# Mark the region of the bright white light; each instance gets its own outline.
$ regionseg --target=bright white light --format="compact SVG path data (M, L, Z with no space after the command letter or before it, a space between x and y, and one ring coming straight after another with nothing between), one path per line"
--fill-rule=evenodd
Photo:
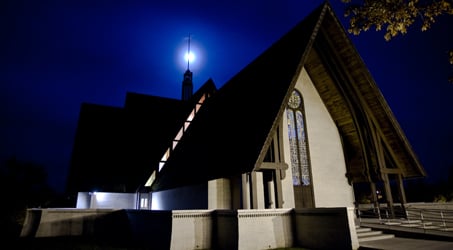
M158 192L154 192L153 194L152 192L151 205L151 210L162 210L161 204L161 200L163 199L162 193Z
M106 200L106 194L101 192L94 192L93 194L95 195L97 203L98 202L102 202Z
M189 68L190 70L194 72L194 75L198 75L205 62L206 58L206 53L203 48L198 45L196 41L191 41L190 50L188 48L186 39L175 51L173 59L174 59L175 65L177 65L181 72L183 72Z
M189 61L187 62L192 63L195 59L195 54L194 54L191 52L187 53L186 53L184 58L186 62Z

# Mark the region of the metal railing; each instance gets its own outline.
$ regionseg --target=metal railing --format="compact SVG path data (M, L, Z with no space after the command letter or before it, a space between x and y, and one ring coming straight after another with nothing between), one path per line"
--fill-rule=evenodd
M407 220L417 220L421 221L423 227L429 229L437 229L446 231L449 230L453 230L453 210L429 209L409 208L405 211L407 211L407 217L406 215Z
M394 215L396 216L392 217L390 209L384 205L377 208L373 207L368 207L356 208L356 214L359 225L366 224L370 225L374 223L379 224L381 228L384 226L391 227L394 229L406 229L411 228L413 231L418 230L425 233L434 233L438 232L444 235L453 237L453 209L437 208L420 208L408 206L404 207L397 205L393 207Z

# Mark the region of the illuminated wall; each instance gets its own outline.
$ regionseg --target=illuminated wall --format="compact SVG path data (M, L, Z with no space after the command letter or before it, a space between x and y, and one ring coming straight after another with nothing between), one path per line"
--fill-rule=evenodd
M76 208L80 208L89 209L87 208L96 209L102 208L117 209L135 209L137 206L137 197L136 193L119 193L97 192L79 192L77 200Z
M303 96L307 130L312 175L313 189L316 207L352 207L354 200L352 186L348 184L346 176L346 168L341 140L338 130L335 124L306 71L304 69L297 80L296 87ZM290 158L288 133L286 125L287 123L286 115L283 118L283 130L285 150L285 160L290 166ZM286 187L283 187L284 191L285 203L293 203L291 199L292 195L288 185L292 185L291 181L287 180L283 182ZM292 176L291 169L287 169L287 176ZM285 207L291 206L287 204Z

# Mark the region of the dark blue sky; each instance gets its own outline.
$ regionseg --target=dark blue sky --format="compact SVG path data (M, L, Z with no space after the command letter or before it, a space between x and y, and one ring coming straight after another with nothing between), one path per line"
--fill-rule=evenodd
M188 34L192 34L192 51L197 54L197 60L190 65L194 75L194 90L211 77L219 88L240 70L300 21L323 1L292 0L282 1L255 0L249 1L228 0L212 1L125 1L70 0L66 1L3 0L0 4L1 51L0 61L0 161L14 155L20 160L33 162L46 166L52 186L62 191L65 183L81 102L121 106L128 91L180 99L182 77L186 65L183 58ZM381 32L370 31L355 37L351 36L353 41L429 175L428 180L438 180L448 175L448 170L453 164L453 85L446 80L453 72L452 66L448 64L448 50L453 48L453 16L444 16L428 32L420 32L418 25L406 35L386 43ZM333 7L344 24L343 11L344 5L338 0L331 0Z

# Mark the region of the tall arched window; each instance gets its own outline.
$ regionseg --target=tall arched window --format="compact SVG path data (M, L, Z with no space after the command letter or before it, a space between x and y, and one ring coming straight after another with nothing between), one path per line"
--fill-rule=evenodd
M288 132L290 145L292 176L294 186L309 186L311 182L310 177L310 171L307 136L306 131L303 102L301 94L296 90L294 90L288 101L287 113L288 125Z

